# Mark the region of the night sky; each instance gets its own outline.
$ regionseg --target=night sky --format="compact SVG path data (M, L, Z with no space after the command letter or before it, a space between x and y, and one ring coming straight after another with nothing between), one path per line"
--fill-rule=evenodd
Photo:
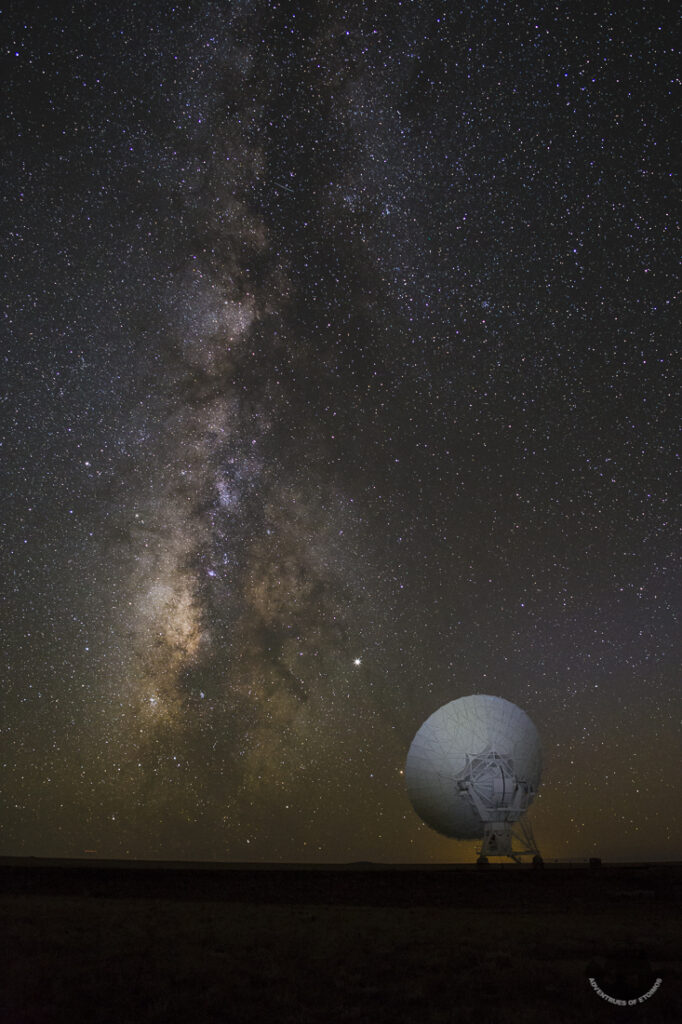
M518 703L537 725L543 745L543 786L529 816L545 858L680 859L680 632L678 278L679 187L674 180L675 5L639 1L612 5L472 2L115 4L19 5L4 19L2 341L3 650L0 704L1 854L284 861L452 861L472 859L474 846L443 839L421 824L408 802L402 770L413 735L435 708L464 694L491 693Z

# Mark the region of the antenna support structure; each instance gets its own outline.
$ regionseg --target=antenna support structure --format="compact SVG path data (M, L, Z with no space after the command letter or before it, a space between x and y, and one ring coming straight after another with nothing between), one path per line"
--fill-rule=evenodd
M520 864L524 856L531 856L536 864L541 859L530 825L520 820L535 796L535 788L529 783L518 778L515 773L512 759L503 756L492 749L478 755L466 754L466 767L462 776L457 781L457 789L470 803L483 824L483 839L477 862L485 865L489 856L506 856Z

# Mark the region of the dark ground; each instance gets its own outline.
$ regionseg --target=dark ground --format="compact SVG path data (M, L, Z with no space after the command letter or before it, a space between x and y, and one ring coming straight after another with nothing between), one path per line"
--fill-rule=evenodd
M173 866L31 861L0 859L0 913L6 978L0 988L0 1024L46 1024L59 1021L122 1024L266 1021L380 1022L549 1022L633 1021L660 1024L682 1020L682 968L680 950L682 865L516 868L346 866L342 867ZM597 974L605 990L637 997L662 977L660 987L644 1003L610 1005L592 989L587 976Z

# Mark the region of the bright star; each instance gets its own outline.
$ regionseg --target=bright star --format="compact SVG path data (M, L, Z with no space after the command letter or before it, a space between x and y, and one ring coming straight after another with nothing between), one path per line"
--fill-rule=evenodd
M361 664L361 659L359 658L355 658L353 663L354 663L355 666L360 666Z

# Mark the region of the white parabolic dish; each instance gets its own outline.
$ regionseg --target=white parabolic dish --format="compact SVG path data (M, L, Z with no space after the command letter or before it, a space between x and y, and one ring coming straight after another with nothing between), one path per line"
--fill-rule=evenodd
M524 711L506 699L488 695L472 695L457 699L441 707L426 720L416 734L408 752L405 772L408 794L415 811L424 822L439 833L452 838L475 839L484 836L484 823L461 781L471 777L472 765L489 756L490 767L480 772L476 786L487 804L499 807L499 820L517 820L521 813L510 813L510 784L520 783L526 793L524 808L531 802L539 786L541 773L541 753L538 733L532 721ZM501 768L503 758L511 767L512 783L509 772Z

